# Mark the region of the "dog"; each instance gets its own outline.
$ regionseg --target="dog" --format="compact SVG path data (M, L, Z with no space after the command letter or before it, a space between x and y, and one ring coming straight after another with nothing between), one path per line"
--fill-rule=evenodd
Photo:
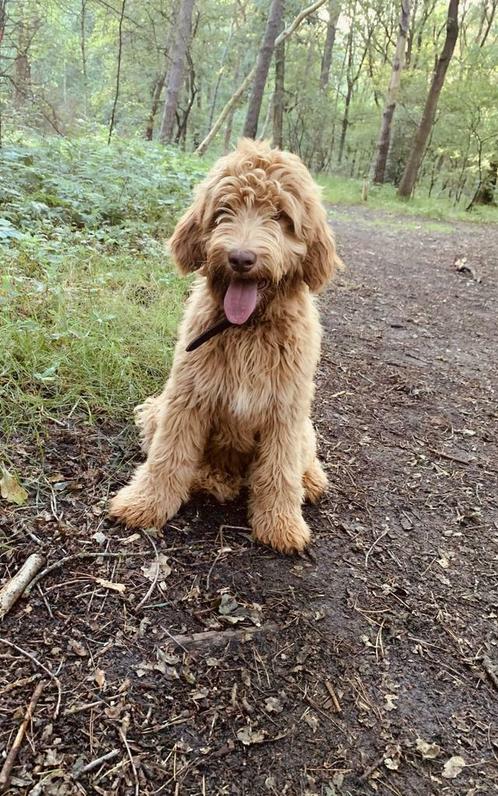
M287 554L304 549L310 539L310 531L302 515L302 500L317 501L328 485L326 476L317 458L315 434L310 415L314 389L313 378L320 354L321 328L313 295L321 292L341 264L318 188L304 164L296 155L275 149L265 142L242 139L233 152L219 159L195 193L194 202L179 221L168 244L180 274L198 273L181 325L170 377L161 395L150 398L135 410L146 461L138 467L131 481L111 500L110 515L131 527L162 527L195 491L209 492L222 502L236 498L243 484L248 487L248 514L255 539Z

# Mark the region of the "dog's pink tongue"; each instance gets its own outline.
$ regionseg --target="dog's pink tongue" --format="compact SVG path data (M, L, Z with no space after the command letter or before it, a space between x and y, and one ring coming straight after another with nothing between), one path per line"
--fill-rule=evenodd
M233 279L230 283L224 298L224 308L227 319L234 324L240 325L245 323L255 310L257 301L257 283L238 279Z

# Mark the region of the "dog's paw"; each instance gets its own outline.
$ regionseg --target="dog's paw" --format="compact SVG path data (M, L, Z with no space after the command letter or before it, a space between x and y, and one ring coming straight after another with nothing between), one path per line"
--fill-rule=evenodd
M282 516L273 517L268 514L261 518L253 517L252 524L254 537L260 542L267 545L280 552L290 554L301 551L309 544L311 536L310 530L308 526L301 515L291 515L286 517Z
M311 466L306 470L303 476L303 484L306 500L312 503L317 502L327 489L328 483L327 477L317 459L315 459Z
M172 517L176 514L180 507L181 501L158 495L144 484L132 483L121 489L111 501L109 508L109 515L130 528L146 528L150 527L161 528Z

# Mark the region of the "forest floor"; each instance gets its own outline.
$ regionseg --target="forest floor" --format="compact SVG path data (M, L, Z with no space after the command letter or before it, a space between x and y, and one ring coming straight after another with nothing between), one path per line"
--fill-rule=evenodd
M0 635L19 647L0 645L0 742L10 748L38 678L46 681L13 772L10 793L45 794L305 795L354 796L488 795L498 790L497 692L498 686L496 565L498 441L497 375L498 227L439 223L356 208L330 207L330 216L347 269L321 303L325 331L315 410L321 453L332 483L326 499L304 511L315 536L310 556L287 558L251 542L243 502L222 506L201 498L188 504L163 533L128 533L105 518L108 495L127 478L140 452L119 429L58 420L36 448L19 436L10 454L30 491L24 506L2 509L0 531L11 552L8 569L12 575L30 553L41 550L55 567L4 619ZM454 267L466 256L470 273ZM108 754L90 770L83 767Z

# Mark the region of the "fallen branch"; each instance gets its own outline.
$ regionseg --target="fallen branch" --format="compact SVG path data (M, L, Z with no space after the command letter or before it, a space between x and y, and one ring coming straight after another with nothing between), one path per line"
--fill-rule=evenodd
M64 565L75 560L98 558L112 558L128 556L138 554L122 552L116 553L108 553L104 552L90 553L84 553L84 552L67 556L55 562L46 568L34 578L26 589L26 594L30 594L30 593L36 584L48 574L60 568ZM138 555L143 556L143 552Z
M22 595L29 584L35 577L39 571L46 563L45 557L35 552L27 559L23 565L10 581L5 584L0 591L0 620L3 619L17 601Z
M33 655L14 643L4 638L0 638L0 644L4 644L17 651L28 658L43 670L55 683L58 692L58 696L53 716L54 720L59 714L62 695L62 688L59 679L43 664Z
M20 726L13 743L8 753L0 774L0 790L6 790L10 781L12 769L14 765L27 728L32 719L35 708L45 686L45 681L40 681L36 686L27 709L23 720Z
M185 650L206 645L211 646L218 646L229 643L233 641L240 641L249 640L258 635L277 632L280 627L275 623L269 623L260 627L249 627L237 630L211 631L174 636L168 633L171 639L180 647Z
M93 760L87 764L82 766L75 766L73 769L73 775L76 780L83 775L89 773L97 768L104 763L114 759L121 754L120 750L115 749Z

